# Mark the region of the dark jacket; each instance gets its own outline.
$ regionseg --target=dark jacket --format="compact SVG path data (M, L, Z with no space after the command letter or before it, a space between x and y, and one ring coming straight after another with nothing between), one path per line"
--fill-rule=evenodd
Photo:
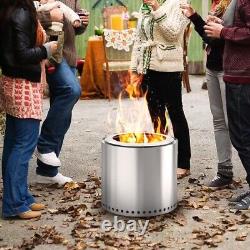
M208 69L218 71L223 71L223 57L224 47L225 43L223 39L217 39L209 38L206 34L204 29L204 25L206 25L206 23L202 18L201 16L196 13L190 17L190 19L194 25L197 32L208 46L207 47L207 63L206 65Z
M15 10L1 32L0 43L0 66L1 66L3 75L15 78L19 78L26 79L33 82L40 82L41 72L41 68L40 63L42 60L47 58L47 52L44 46L36 47L36 26L32 20L29 11L22 8Z

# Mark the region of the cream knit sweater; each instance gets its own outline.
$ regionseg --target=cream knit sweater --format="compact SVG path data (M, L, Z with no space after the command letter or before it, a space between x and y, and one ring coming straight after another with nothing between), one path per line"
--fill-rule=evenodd
M180 3L187 2L184 0L163 0L163 2L159 9L148 14L140 12L140 16L138 22L137 34L132 53L131 67L131 71L146 75L147 70L149 69L161 72L180 72L184 70L183 61L183 39L184 31L189 21L182 13L180 7Z

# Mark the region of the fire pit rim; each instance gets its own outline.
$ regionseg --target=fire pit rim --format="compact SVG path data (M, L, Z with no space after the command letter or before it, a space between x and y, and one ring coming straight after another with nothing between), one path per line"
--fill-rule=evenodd
M130 148L149 148L165 146L172 144L176 142L176 139L173 137L169 135L165 135L157 133L150 133L152 134L164 136L166 139L162 141L158 142L146 143L131 143L121 142L114 139L114 137L124 134L122 133L118 134L117 132L116 134L110 135L103 138L103 142L114 146Z

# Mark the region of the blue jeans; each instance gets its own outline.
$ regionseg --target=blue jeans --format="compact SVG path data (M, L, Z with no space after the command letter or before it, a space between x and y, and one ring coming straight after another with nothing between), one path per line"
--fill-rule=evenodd
M39 132L39 127L40 121L33 119L22 119L7 115L6 118L6 132L5 134L2 161L3 187L3 217L8 217L15 216L21 213L28 211L31 204L35 202L34 199L28 190L27 178L28 176L28 163L31 158L37 143Z
M233 145L238 152L239 156L247 174L246 180L250 186L250 84L238 84L226 83L226 93L227 107L229 127L230 137Z
M58 157L61 150L65 135L70 127L73 107L79 99L81 94L81 89L78 81L76 77L76 68L70 67L64 58L62 62L56 67L56 71L52 74L47 74L47 79L50 91L50 108L48 112L47 116L42 126L37 148L39 152L43 154L48 153L55 152ZM38 160L37 162L38 166L36 172L40 175L52 177L58 173L58 168L51 166L45 164Z

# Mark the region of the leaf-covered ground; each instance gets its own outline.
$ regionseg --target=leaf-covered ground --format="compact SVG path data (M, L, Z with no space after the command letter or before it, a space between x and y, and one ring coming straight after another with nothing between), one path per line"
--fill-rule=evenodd
M211 248L227 250L244 250L249 249L250 241L249 233L250 221L250 212L239 212L232 210L228 203L227 199L234 194L239 192L246 187L244 170L235 151L233 156L234 172L236 181L230 189L212 192L203 187L203 183L213 178L216 171L217 161L214 139L211 112L210 114L207 92L200 89L203 78L197 77L191 77L192 91L189 95L184 92L183 99L185 111L190 128L192 151L192 165L191 169L192 175L179 182L178 187L179 206L177 210L173 213L155 217L150 219L148 227L144 236L140 236L138 232L130 233L118 233L113 230L105 233L99 228L104 219L114 220L114 216L106 212L100 208L100 200L101 196L100 183L101 139L112 132L106 123L108 111L117 109L117 101L109 102L105 100L98 100L80 101L75 107L71 128L67 135L60 159L63 165L60 171L64 174L71 176L80 183L71 184L61 190L56 187L36 184L35 167L35 159L31 160L29 177L32 191L38 201L46 204L46 209L40 219L31 221L13 220L0 220L0 249L33 249L40 250L103 249L193 249L207 249ZM45 116L49 106L49 102L45 100ZM2 139L0 135L0 151L2 148ZM2 192L0 191L0 209ZM130 220L119 216L119 219ZM0 180L0 190L3 188Z
M144 236L139 235L139 232L129 233L118 233L113 230L109 232L103 232L100 226L103 220L108 218L112 220L112 215L106 213L101 207L101 179L94 175L89 177L81 183L69 183L63 189L59 189L55 186L35 185L30 188L38 200L47 204L48 208L43 215L43 225L40 224L40 219L36 219L28 222L22 223L21 230L28 233L23 234L23 239L21 243L8 246L0 243L0 250L15 249L33 249L39 246L43 249L54 249L49 246L58 245L62 249L74 250L89 249L185 249L221 248L230 236L236 246L238 242L243 242L247 240L250 223L250 214L236 211L225 205L226 199L231 197L234 192L234 188L242 188L241 181L235 182L231 189L224 190L213 192L202 185L204 175L201 175L198 179L192 178L188 179L189 186L184 190L183 196L176 211L170 214L150 218L149 226ZM20 221L11 220L6 223L10 223L14 231L16 223L20 228ZM126 222L129 218L123 218ZM176 233L180 230L180 234Z

